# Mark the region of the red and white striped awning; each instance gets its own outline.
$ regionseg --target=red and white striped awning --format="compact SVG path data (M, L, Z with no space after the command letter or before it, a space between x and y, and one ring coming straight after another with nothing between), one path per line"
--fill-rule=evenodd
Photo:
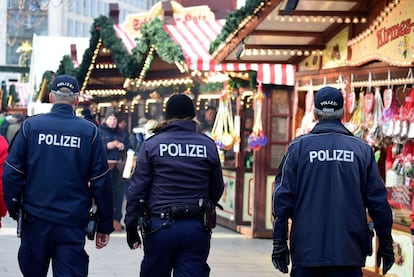
M257 71L257 81L266 84L285 85L294 86L295 72L295 65L286 64L245 63L223 63L217 64L211 57L209 53L210 44L219 34L226 20L207 20L198 22L190 21L179 21L174 24L165 24L164 28L174 41L181 46L189 69L203 71L245 71L252 70Z
M122 26L118 24L113 24L114 27L116 35L123 43L125 47L129 54L133 53L132 52L132 49L136 46L136 42Z

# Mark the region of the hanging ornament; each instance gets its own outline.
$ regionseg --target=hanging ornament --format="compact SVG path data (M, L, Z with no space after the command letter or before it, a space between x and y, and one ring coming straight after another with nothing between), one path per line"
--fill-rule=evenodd
M252 129L252 133L249 135L248 142L249 146L255 151L259 150L259 149L267 144L268 140L267 136L264 135L262 124L262 109L264 96L262 90L262 84L259 82L257 95L256 93L255 98L255 117L254 124Z
M240 140L237 136L235 132L234 122L232 109L231 102L231 98L229 93L226 89L219 99L219 105L216 116L215 122L214 122L211 134L213 139L215 141L218 148L224 150L230 150L236 142Z
M312 80L308 86L308 87L305 99L305 112L303 117L301 121L301 127L296 130L296 136L298 136L309 133L313 128L315 126L316 122L313 111L314 95Z

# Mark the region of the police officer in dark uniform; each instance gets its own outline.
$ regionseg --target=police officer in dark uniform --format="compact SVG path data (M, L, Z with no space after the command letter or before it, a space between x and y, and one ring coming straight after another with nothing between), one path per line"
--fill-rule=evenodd
M361 267L365 266L366 257L372 253L372 231L367 221L366 209L373 221L379 241L379 245L377 253L378 265L383 265L383 275L392 267L394 259L391 233L392 223L392 212L387 200L387 192L370 146L347 130L341 122L343 114L343 97L338 89L331 87L324 87L316 93L314 100L314 114L319 121L310 133L296 138L290 145L277 173L273 198L273 210L274 220L272 261L276 269L287 274L290 255L287 244L288 218L292 219L290 238L290 246L292 262L291 276L300 277L351 277L362 276Z
M98 249L106 246L112 231L112 186L104 148L96 125L75 115L72 107L78 104L79 85L73 77L61 74L54 79L49 99L53 105L49 113L28 118L24 121L11 146L7 160L4 166L3 180L5 200L11 217L19 220L24 212L22 227L21 242L18 257L20 268L25 277L46 277L51 259L54 276L87 276L89 258L84 249L86 229L89 219L89 212L93 199L97 207L99 218L96 237L96 245Z
M176 276L208 276L210 271L207 261L210 247L211 229L214 225L214 209L222 194L224 186L220 161L215 142L207 136L197 132L197 123L193 121L195 114L193 102L189 97L183 94L177 94L170 97L166 105L166 120L155 129L155 134L144 142L140 149L136 168L132 178L127 200L127 210L125 220L127 228L127 241L130 248L135 249L141 246L141 241L137 228L138 224L143 236L144 256L141 266L141 276L155 276L162 277L171 276L171 271Z

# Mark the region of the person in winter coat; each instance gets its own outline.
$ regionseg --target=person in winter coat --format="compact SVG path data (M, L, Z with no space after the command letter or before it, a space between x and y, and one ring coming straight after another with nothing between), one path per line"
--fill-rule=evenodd
M141 247L141 240L139 230L143 236L144 256L140 269L140 276L170 276L173 270L175 276L208 276L210 271L207 261L210 248L211 230L214 226L215 218L215 207L222 195L224 188L221 164L215 142L209 137L197 131L197 125L194 120L195 112L192 100L184 94L176 94L169 98L166 105L166 120L158 125L153 136L144 141L138 154L136 169L132 177L127 199L127 212L125 218L128 245L132 250Z
M325 276L346 277L362 277L361 267L365 266L366 257L372 254L372 232L367 217L367 211L374 224L379 243L377 252L378 266L382 265L383 275L393 266L394 258L391 231L393 222L391 209L387 201L387 191L378 169L372 148L362 140L354 136L341 122L343 114L343 97L338 89L331 87L324 87L317 92L314 101L314 114L319 121L310 133L298 137L291 142L276 174L273 197L273 212L274 220L272 261L277 270L287 274L290 256L292 260L291 277L314 277ZM290 252L287 245L288 235L288 218L292 220L290 236Z
M3 175L3 168L8 152L8 144L6 140L3 136L0 136L0 227L2 226L1 223L1 218L5 216L7 213L7 208L4 200L3 185L2 177Z
M113 226L115 230L119 232L125 229L121 222L123 216L122 211L122 206L124 198L124 183L121 178L121 169L119 165L123 164L124 152L128 149L129 141L128 135L121 131L118 126L118 114L112 109L106 113L104 121L99 128L99 129L105 149L112 180L113 192Z

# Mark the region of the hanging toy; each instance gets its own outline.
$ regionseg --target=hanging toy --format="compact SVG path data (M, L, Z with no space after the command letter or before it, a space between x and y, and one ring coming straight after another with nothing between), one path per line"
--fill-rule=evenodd
M215 121L213 125L212 132L212 137L215 141L218 148L222 150L230 150L233 146L240 139L236 136L235 131L234 122L232 109L231 104L231 98L229 93L226 90L221 96L219 100L219 105Z
M314 94L312 82L310 82L306 95L305 100L305 112L303 117L301 121L301 127L296 130L296 136L297 136L309 133L312 130L316 123L314 116L313 110Z
M258 91L255 97L255 117L254 124L252 129L252 133L249 136L248 140L248 144L251 148L252 150L257 151L262 147L266 145L268 141L268 139L265 135L263 131L262 122L262 110L263 100L264 96L262 90L262 85L259 81L258 90Z

